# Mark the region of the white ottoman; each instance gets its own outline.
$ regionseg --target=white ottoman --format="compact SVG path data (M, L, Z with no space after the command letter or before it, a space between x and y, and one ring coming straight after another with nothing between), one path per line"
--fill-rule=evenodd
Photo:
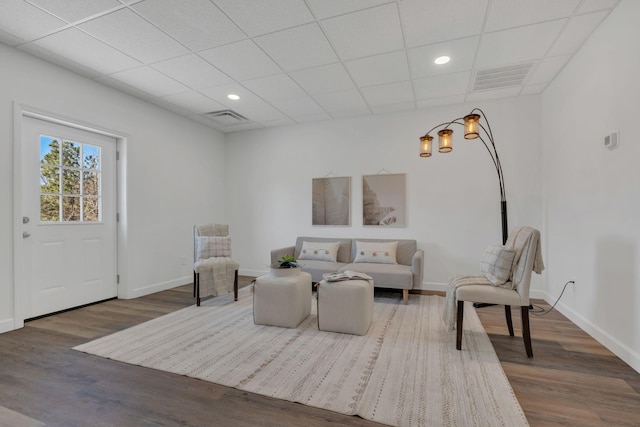
M290 269L272 269L270 273L261 276L256 279L253 300L253 309L254 323L256 324L295 328L310 314L312 298L311 277L310 273L302 272L299 267Z
M349 280L333 282L323 280L317 286L317 300L318 330L338 332L360 335L366 335L372 321L374 300L374 286L373 281L361 280Z

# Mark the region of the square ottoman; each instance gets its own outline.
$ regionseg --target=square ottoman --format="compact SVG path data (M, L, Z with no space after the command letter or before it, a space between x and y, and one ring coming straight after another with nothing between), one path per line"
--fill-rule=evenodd
M253 298L253 315L255 324L295 328L311 313L312 294L311 277L310 273L302 272L298 267L288 269L272 269L270 273L261 276L256 279Z
M333 282L322 280L317 286L317 304L318 326L319 330L352 334L357 335L366 335L372 321L374 300L374 286L373 281L363 280L346 280Z

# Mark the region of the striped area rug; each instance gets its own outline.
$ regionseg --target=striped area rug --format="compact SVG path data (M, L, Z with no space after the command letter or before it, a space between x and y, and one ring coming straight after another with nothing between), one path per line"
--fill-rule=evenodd
M192 306L74 348L80 351L128 363L188 376L248 391L396 426L527 426L527 421L475 311L470 305L465 308L465 327L462 352L455 349L455 332L446 332L442 318L444 297L411 295L409 305L403 305L397 295L376 295L373 323L365 337L319 331L314 300L312 314L295 329L253 325L251 288L243 288L236 303L229 295L204 301L201 307Z

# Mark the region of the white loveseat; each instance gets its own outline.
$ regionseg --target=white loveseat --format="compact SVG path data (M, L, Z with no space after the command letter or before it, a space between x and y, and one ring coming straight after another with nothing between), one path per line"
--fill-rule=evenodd
M295 246L271 250L271 265L277 265L280 258L285 255L293 256L301 264L302 270L311 274L313 282L321 282L323 273L339 272L348 270L365 273L373 278L375 287L385 288L402 289L404 302L408 304L408 292L412 289L419 288L423 278L424 258L424 253L422 249L418 249L416 240L408 239L377 239L306 237L297 237ZM325 257L319 256L315 259L302 254L305 241L308 248L316 242L324 244L338 243L337 253L334 261L329 254ZM372 250L379 246L382 250L394 242L398 242L395 253L395 262L380 259L386 254L381 253L382 257L376 257ZM368 256L365 256L365 247L368 251Z

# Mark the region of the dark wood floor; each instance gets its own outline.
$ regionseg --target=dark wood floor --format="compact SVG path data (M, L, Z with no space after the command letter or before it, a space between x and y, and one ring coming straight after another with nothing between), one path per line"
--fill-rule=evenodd
M45 424L51 426L371 426L378 424L351 417L253 394L194 379L104 359L71 350L74 346L193 304L190 285L131 300L114 300L28 322L23 329L0 335L0 426L33 426ZM532 426L563 425L587 426L640 425L640 375L557 312L541 317L532 316L531 323L533 339L534 359L526 359L518 328L514 339L507 335L502 307L486 307L478 311L516 394ZM241 282L245 284L252 278L241 276ZM520 319L514 309L514 326Z

